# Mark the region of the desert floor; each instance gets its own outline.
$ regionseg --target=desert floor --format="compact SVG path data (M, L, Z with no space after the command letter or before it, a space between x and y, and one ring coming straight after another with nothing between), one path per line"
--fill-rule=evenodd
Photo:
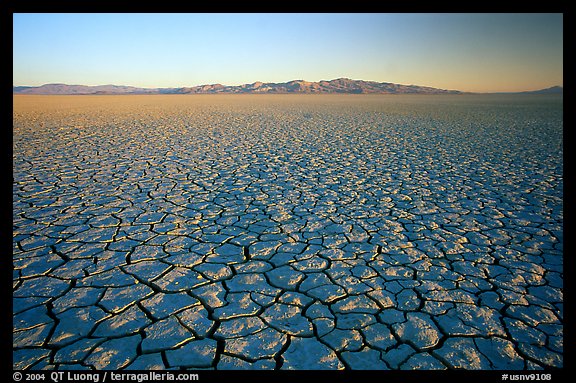
M194 95L148 96L13 96L13 365L14 369L164 369L168 368L221 369L534 369L563 366L563 225L562 98L545 96Z

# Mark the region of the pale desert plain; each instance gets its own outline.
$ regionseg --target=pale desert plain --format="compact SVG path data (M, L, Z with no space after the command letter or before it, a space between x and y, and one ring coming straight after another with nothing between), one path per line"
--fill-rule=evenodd
M322 369L423 370L448 369L517 370L563 367L563 101L556 95L239 95L13 96L13 369L270 369Z

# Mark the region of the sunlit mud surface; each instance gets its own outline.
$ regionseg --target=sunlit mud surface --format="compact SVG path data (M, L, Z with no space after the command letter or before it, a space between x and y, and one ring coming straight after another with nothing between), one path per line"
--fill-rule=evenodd
M447 369L534 369L563 366L563 225L562 98L546 96L431 96L210 95L204 96L14 96L13 142L13 368L18 369Z

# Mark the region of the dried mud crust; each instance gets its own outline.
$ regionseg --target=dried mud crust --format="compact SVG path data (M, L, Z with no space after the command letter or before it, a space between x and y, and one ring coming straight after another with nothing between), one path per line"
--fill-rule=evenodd
M485 96L242 96L103 96L15 97L13 136L13 368L18 369L455 369L536 369L563 366L563 225L562 101L546 98L492 98Z

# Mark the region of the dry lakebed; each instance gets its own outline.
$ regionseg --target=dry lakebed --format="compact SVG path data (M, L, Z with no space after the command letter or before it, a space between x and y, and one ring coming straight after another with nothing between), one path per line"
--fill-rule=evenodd
M101 370L147 369L391 369L538 369L563 367L563 101L560 95L186 95L92 96L13 96L13 369Z

